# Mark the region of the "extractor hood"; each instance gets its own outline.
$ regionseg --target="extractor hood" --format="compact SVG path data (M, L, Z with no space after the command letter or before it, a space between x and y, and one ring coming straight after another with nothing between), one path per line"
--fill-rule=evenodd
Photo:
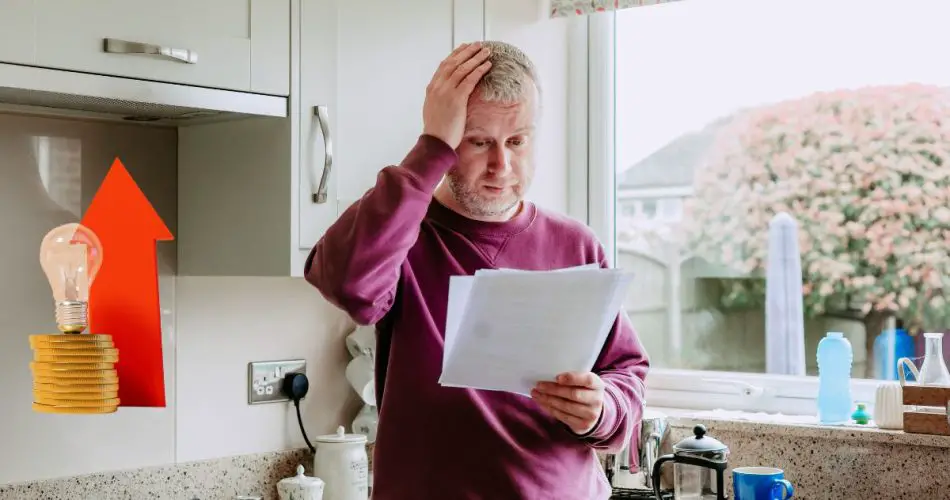
M288 116L288 99L284 97L229 90L215 89L185 85L4 63L0 63L0 109L44 114L88 116L177 125L255 116L284 117Z

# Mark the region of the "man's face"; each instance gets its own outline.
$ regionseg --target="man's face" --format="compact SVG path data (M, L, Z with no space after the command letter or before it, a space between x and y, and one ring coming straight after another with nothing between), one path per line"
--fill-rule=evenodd
M469 101L467 111L466 130L458 150L459 160L458 165L449 171L446 178L448 186L456 202L473 218L487 220L502 218L511 214L522 200L534 176L533 145L537 100L536 92L531 92L518 103L486 102L480 98L480 93L475 91Z

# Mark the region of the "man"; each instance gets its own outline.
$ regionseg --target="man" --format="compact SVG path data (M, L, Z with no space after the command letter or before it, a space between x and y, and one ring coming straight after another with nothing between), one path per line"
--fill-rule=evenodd
M380 411L374 459L374 500L536 499L577 500L605 499L610 495L606 479L596 462L595 450L617 449L640 422L648 360L637 337L623 315L618 319L591 373L564 373L554 381L540 381L530 398L510 393L439 386L450 275L470 275L482 268L556 269L590 263L606 265L605 252L589 229L574 220L542 210L523 199L535 172L533 158L540 94L537 73L528 58L517 48L497 41L462 45L442 62L428 85L423 110L424 132L401 164L382 169L374 186L342 215L316 245L305 267L306 278L332 303L346 311L359 324L376 324L378 339L376 385Z

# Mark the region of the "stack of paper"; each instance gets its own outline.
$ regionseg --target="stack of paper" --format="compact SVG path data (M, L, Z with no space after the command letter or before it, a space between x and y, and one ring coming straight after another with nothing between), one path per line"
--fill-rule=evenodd
M552 271L480 270L473 276L454 276L450 279L441 385L513 392L527 396L539 380L553 381L558 374L570 371L591 371L622 305L633 274L617 269L603 269L594 264Z

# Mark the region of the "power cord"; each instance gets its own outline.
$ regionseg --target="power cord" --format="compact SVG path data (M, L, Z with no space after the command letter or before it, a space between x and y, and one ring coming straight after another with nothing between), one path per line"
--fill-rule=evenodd
M285 395L291 399L295 405L298 423L304 439L312 454L316 452L315 448L308 439L302 420L300 408L300 401L307 393L309 389L309 381L305 374L301 373L289 373L283 378L282 389Z

